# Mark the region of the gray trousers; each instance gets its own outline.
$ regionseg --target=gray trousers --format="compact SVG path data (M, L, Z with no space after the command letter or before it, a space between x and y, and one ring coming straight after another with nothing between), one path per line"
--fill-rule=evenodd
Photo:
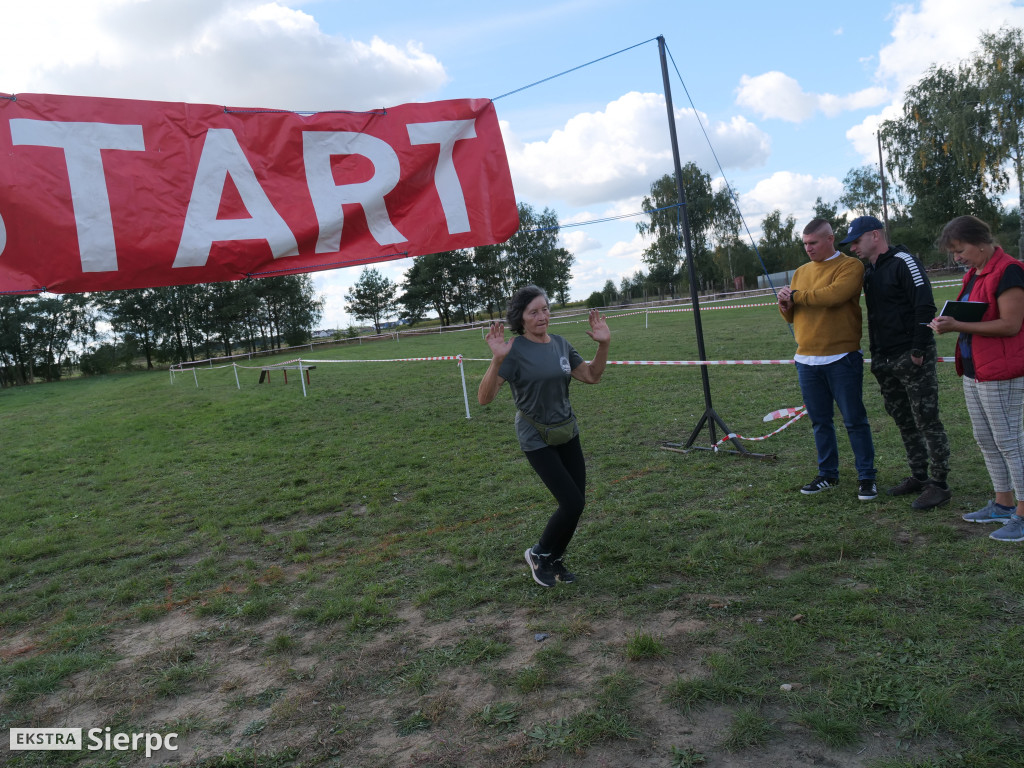
M998 381L979 382L975 379L964 376L963 383L966 405L971 419L974 437L981 451L995 491L999 493L1014 491L1017 501L1024 500L1024 377Z

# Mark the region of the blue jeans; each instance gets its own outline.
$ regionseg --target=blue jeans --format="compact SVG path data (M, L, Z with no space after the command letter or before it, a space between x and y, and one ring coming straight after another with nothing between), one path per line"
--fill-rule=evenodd
M829 478L838 478L839 472L837 439L833 422L834 411L833 402L839 407L853 452L859 480L875 480L873 441L862 397L863 373L863 355L857 350L830 364L813 366L796 362L800 387L808 414L811 419L817 452L820 475Z

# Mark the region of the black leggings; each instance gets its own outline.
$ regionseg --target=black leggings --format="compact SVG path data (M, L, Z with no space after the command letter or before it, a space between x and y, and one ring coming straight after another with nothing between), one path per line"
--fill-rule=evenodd
M532 467L558 502L558 507L547 523L536 548L537 554L550 554L558 558L565 552L574 534L585 505L586 466L578 434L567 443L524 452Z

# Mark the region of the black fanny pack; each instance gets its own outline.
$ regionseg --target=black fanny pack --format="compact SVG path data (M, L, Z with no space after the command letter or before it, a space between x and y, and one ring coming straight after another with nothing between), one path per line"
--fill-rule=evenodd
M558 424L548 425L537 422L532 419L521 410L519 412L520 416L536 429L545 443L552 446L559 445L569 442L574 436L576 431L576 418L574 414L567 420Z

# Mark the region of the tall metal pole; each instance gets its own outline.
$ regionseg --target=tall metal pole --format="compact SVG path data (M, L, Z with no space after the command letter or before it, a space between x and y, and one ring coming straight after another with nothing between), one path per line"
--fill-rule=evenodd
M878 144L879 162L879 170L881 185L881 189L883 209L883 221L887 237L889 234L889 229L887 209L887 190L885 176L885 170L882 153L880 130L876 135Z
M664 36L658 36L658 42L673 158L685 257L687 263L699 358L702 363L707 363L698 297L696 271L694 263L686 199L682 181L682 172L671 92ZM717 442L715 429L716 422L727 436L733 434L713 409L707 365L700 365L705 402L705 410L683 448L690 449L706 422L709 428L711 447L715 446ZM751 455L734 436L731 440L740 454Z

